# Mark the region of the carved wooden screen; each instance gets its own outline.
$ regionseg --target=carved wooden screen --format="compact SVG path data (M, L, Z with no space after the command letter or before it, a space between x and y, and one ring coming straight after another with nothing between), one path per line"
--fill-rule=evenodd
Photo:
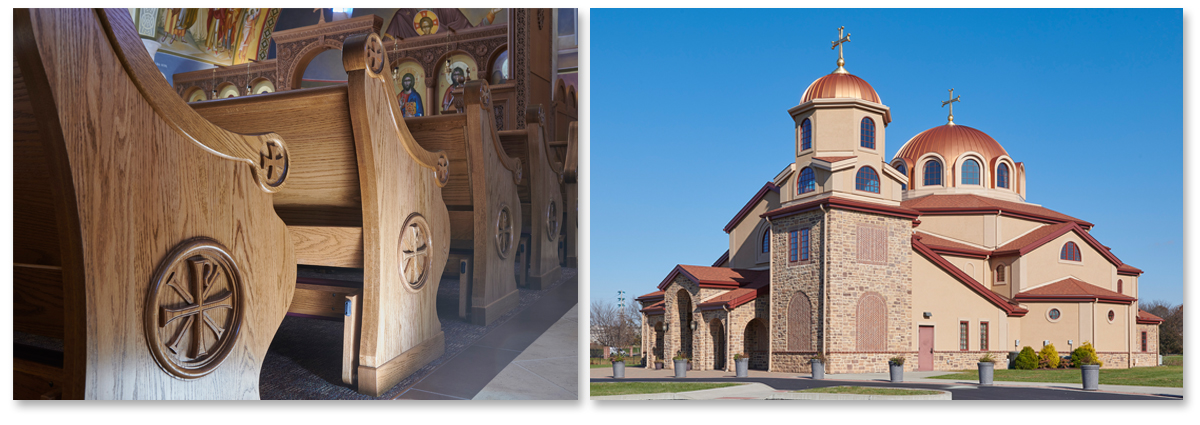
M857 305L856 324L857 335L856 346L856 351L883 351L887 349L887 323L886 304L882 296L873 292L869 292L861 297Z
M811 330L812 326L811 303L810 299L802 292L797 292L792 298L789 304L788 311L788 326L787 330L788 340L787 346L789 351L806 351L811 349Z

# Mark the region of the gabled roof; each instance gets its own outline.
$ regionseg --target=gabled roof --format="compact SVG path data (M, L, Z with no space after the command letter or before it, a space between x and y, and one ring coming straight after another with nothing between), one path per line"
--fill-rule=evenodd
M651 305L641 310L641 312L650 315L661 314L665 313L665 300Z
M1004 297L988 289L958 268L921 241L915 234L911 243L915 250L970 289L989 301L995 306L1004 310L1008 316L1021 317L1028 313L1027 309L1022 308Z
M719 295L710 299L697 304L697 306L700 310L733 309L755 299L760 296L764 296L769 293L769 272L763 271L752 281L748 283L743 287Z
M725 289L734 289L744 286L753 282L762 275L770 276L768 270L735 269L722 267L710 267L690 265L677 265L672 271L658 286L658 290L664 290L678 275L682 274L687 278L702 287Z
M1124 263L1102 245L1076 222L1066 222L1054 225L1041 227L998 248L992 253L996 255L1007 255L1011 254L1024 255L1069 232L1073 231L1090 246L1098 252L1111 263L1119 268Z
M1150 313L1140 309L1138 309L1137 324L1160 324L1165 321L1162 318Z
M724 228L725 233L731 232L736 225L740 223L743 218L764 198L768 191L779 193L780 188L772 182L767 182L745 205L731 220Z
M1123 295L1074 278L1066 278L1047 285L1037 287L1017 294L1013 298L1018 301L1063 301L1086 302L1102 302L1128 304L1136 300L1135 298Z
M924 233L914 234L913 238L919 240L924 244L939 254L944 254L964 256L980 258L985 258L991 255L991 251L940 237L932 234Z
M902 206L920 211L923 214L997 213L1003 215L1055 223L1067 221L1072 221L1087 229L1094 227L1092 223L1063 214L1040 206L990 198L972 194L935 194L907 200L902 202Z
M665 297L665 291L657 291L637 297L635 300L640 302L644 301L661 300Z

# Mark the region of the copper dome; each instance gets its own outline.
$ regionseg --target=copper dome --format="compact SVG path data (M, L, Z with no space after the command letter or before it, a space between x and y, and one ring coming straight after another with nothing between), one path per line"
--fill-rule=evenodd
M876 103L882 103L877 93L865 80L848 73L832 73L816 80L808 87L803 96L801 103L805 103L815 99L836 98L855 98Z
M1007 155L1006 150L991 137L981 131L967 126L946 124L926 130L913 137L898 151L895 157L905 159L910 164L915 165L917 160L927 153L933 152L942 156L945 160L952 163L957 160L960 155L967 152L976 152L983 156L984 164L989 164L996 158Z

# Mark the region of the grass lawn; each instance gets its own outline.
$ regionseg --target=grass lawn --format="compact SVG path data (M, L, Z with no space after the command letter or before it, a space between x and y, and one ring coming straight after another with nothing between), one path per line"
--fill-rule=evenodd
M701 383L679 382L625 382L621 383L590 383L590 396L601 396L633 394L671 393L693 391L742 385L738 383Z
M824 387L795 391L799 393L822 393L845 394L878 395L930 395L939 394L939 391L901 389L877 387L847 386L835 386L833 387Z
M1164 355L1163 358L1163 365L1168 366L1183 366L1183 355Z
M611 362L606 359L602 359L590 358L590 368L611 368ZM644 367L641 363L640 357L638 358L631 358L626 360L625 364L627 368L636 367Z
M1123 385L1169 387L1183 388L1183 366L1160 366L1158 367L1138 367L1126 369L1101 369L1099 376L1099 384L1112 385ZM998 369L994 372L994 381L1069 383L1082 384L1081 373L1079 369L1033 370L1022 370ZM934 379L978 380L978 370L969 370L956 373L930 377Z

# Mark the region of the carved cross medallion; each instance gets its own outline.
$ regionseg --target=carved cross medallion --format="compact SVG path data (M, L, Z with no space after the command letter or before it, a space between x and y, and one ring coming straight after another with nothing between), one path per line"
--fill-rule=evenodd
M420 213L412 213L404 224L400 240L399 259L401 276L407 283L415 289L420 288L426 282L432 259L432 241L427 222Z
M502 206L498 215L496 225L496 234L495 236L498 250L501 258L506 258L513 245L513 224L510 209L506 206Z

